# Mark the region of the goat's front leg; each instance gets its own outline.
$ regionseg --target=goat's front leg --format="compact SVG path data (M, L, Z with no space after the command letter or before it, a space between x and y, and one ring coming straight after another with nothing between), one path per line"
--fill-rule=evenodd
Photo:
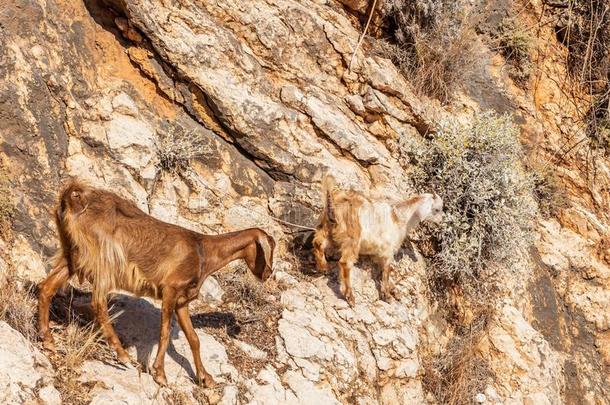
M353 292L351 284L351 279L350 275L351 269L354 264L357 260L357 255L354 248L350 246L348 247L342 247L342 255L339 262L340 270L340 276L341 280L342 292L346 300L351 306L355 306L355 301Z
M122 345L113 327L109 317L106 296L98 302L95 298L92 304L95 313L96 319L100 327L105 338L116 352L118 360L122 363L126 365L130 364L130 359L128 354Z
M38 323L39 335L42 340L44 348L51 351L55 351L55 346L53 338L49 330L49 309L51 301L57 290L59 288L69 279L69 271L68 267L64 265L53 269L39 287L38 318Z
M207 387L211 388L215 386L214 378L204 369L201 359L200 350L200 341L193 327L188 310L188 303L176 308L176 313L178 321L188 341L191 348L196 369L196 375L198 382L204 382Z
M380 291L381 299L388 303L393 293L393 287L390 282L390 275L392 270L391 259L387 258L381 258L380 262L382 270L380 287Z
M159 384L164 386L167 385L167 381L164 369L164 359L169 343L171 327L171 319L176 303L176 289L169 287L163 288L162 299L161 320L159 342L156 358L153 364L153 379Z

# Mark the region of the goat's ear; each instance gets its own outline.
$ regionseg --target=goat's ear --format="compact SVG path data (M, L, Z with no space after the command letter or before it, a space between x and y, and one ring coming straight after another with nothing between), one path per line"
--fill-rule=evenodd
M55 212L55 216L57 224L61 223L62 219L64 218L65 202L64 200L61 200L57 207L56 211Z
M255 275L262 281L265 281L271 274L273 270L273 253L275 246L275 240L270 236L263 234L256 240L257 248L257 252L256 263L254 271Z

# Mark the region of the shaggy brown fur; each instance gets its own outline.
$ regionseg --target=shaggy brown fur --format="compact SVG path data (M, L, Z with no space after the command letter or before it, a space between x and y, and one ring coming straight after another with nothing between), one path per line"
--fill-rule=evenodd
M255 228L216 236L204 235L156 219L143 212L132 203L110 192L93 188L74 179L61 192L55 216L61 244L53 269L40 286L39 307L39 331L45 347L54 350L53 338L49 331L49 304L56 290L74 275L91 283L93 287L93 307L102 331L122 362L129 362L129 358L113 328L108 316L107 296L110 291L121 290L162 300L162 317L158 352L153 365L155 382L167 384L164 368L164 356L168 346L171 318L174 311L192 349L198 379L210 387L215 383L202 365L199 349L199 340L193 328L188 311L188 303L197 297L199 289L207 277L233 260L244 259L253 274L263 282L272 274L273 251L275 246L273 238L260 229Z
M392 289L389 280L393 258L410 231L422 221L429 220L436 222L441 221L443 204L441 198L432 194L421 194L405 200L397 201L382 197L370 197L354 190L342 190L336 187L333 176L327 176L323 183L323 191L325 195L325 208L321 216L313 241L316 264L319 271L328 271L328 266L324 252L333 243L340 249L341 257L339 262L342 291L347 301L353 306L354 300L350 278L350 271L360 255L369 255L378 260L382 268L381 297L388 301Z

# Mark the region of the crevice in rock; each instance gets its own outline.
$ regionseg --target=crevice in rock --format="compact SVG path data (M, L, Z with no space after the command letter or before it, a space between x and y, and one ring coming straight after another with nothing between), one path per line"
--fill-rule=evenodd
M150 53L152 58L163 68L164 74L172 80L176 96L172 98L162 89L157 77L152 76L143 69L141 65L133 60L131 55L127 52L132 64L142 75L154 84L159 94L171 103L180 107L189 117L233 146L239 154L254 164L273 180L288 180L293 178L293 174L284 172L267 164L266 156L257 156L242 145L238 141L243 135L228 127L219 116L219 112L205 92L188 78L184 76L167 64L149 42L145 35L138 31L143 38L142 44L138 44L123 36L121 32L116 25L113 16L120 18L126 18L125 14L121 11L113 1L108 4L103 0L86 0L86 5L92 17L97 24L117 37L118 42L126 49L130 47L139 47ZM200 104L204 112L211 122L208 122L195 111L192 105L190 106L184 100L180 101L178 98L185 98L181 89L188 91L198 103L203 98L204 103ZM135 26L129 28L135 30Z

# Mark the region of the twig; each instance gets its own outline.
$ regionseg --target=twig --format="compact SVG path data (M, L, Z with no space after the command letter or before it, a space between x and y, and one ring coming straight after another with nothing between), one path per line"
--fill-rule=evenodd
M305 230L315 231L317 229L315 228L302 225L295 224L278 218L267 214L264 214L271 218L286 225L287 225L299 228Z
M251 209L243 204L238 203L236 204L251 211L259 215L265 216L276 221L284 224L290 226L298 228L305 230L314 231L317 229L315 228L306 226L293 223L286 221L266 213L259 212Z
M350 61L348 68L348 72L352 73L351 72L352 65L357 51L361 45L369 26L376 7L377 0L373 0L373 4L370 11L364 30L360 36L352 55Z

